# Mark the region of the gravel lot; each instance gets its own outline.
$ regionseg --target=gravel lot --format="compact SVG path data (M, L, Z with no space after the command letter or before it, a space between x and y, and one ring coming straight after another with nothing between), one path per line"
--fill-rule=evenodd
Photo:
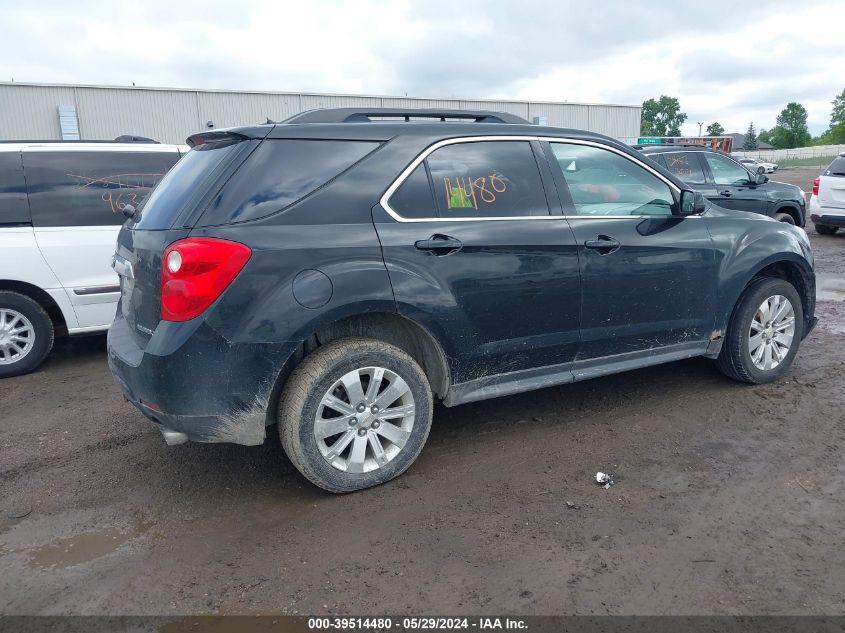
M429 443L416 465L403 477L379 488L343 497L322 493L294 472L276 440L257 448L189 444L168 449L156 429L121 398L108 373L103 336L60 342L48 363L37 373L0 382L0 614L352 613L357 614L845 614L845 459L845 352L845 235L822 238L809 229L820 269L819 326L803 345L789 377L778 384L748 387L725 380L707 360L699 359L452 409L438 408ZM795 181L808 191L817 170L796 169L777 173L774 179ZM592 481L597 470L616 473L616 484L606 491Z

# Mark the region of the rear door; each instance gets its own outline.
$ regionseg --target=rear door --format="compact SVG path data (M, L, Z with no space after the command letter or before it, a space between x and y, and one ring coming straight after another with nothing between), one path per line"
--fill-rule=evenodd
M559 206L547 165L539 152L539 145L527 138L502 137L495 140L457 139L436 144L416 160L390 188L373 214L399 312L424 325L442 342L450 362L453 383L544 366L555 366L555 372L567 372L578 346L580 286L576 245L568 222L559 215Z
M157 148L153 146L95 148L90 145L57 147L51 146L25 148L23 155L29 202L36 241L43 256L65 290L76 314L80 330L107 327L114 318L115 305L119 297L119 282L110 264L120 226L126 219L122 209L128 204L137 208L149 191L181 156L175 148Z
M552 142L547 146L558 183L562 202L578 244L582 285L581 320L581 343L573 372L583 377L617 364L621 370L628 361L634 362L663 352L676 358L701 353L706 348L715 320L717 270L712 242L704 221L698 216L683 217L673 214L677 192L649 166L622 153L593 143L573 141Z
M839 213L845 210L845 156L838 156L825 171L820 178L820 183L818 197L819 204L824 209L832 209Z
M711 152L699 152L708 173L708 179L712 186L707 188L706 197L716 204L726 208L763 214L768 214L768 201L765 195L758 191L754 180L755 176L738 163L724 156Z

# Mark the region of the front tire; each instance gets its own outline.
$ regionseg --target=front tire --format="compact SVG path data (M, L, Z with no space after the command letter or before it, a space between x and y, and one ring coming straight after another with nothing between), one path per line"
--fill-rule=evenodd
M26 295L9 291L0 291L0 378L22 375L31 372L40 365L52 349L54 338L54 326L49 316L41 305Z
M754 384L761 384L775 381L788 371L795 356L803 336L804 322L801 298L795 288L785 280L777 278L761 278L752 282L741 297L731 318L725 341L717 361L719 369L726 375L736 380Z
M787 213L777 213L773 216L775 220L789 224L795 226L796 222L794 218L789 214Z
M425 443L431 427L433 404L430 386L423 370L407 353L392 345L372 339L349 338L335 341L319 348L304 359L291 375L282 391L278 409L279 431L284 449L294 466L311 482L330 492L345 493L382 484L402 474L416 459Z
M837 231L837 227L825 225L815 224L815 229L818 234L823 235L834 235Z

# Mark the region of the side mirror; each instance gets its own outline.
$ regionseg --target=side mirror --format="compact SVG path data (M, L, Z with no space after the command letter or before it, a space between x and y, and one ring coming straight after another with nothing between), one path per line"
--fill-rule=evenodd
M706 210L706 206L704 196L699 192L688 190L682 190L681 195L678 215L683 216L698 215L702 213Z
M136 209L133 205L127 203L123 206L121 210L124 215L128 218L132 219L135 215Z
M764 174L756 174L755 179L755 183L756 185L760 185L764 184L769 181L768 177Z

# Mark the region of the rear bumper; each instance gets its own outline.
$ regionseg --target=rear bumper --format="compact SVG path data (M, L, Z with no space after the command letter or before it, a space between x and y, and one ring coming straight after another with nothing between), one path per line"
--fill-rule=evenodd
M834 208L820 205L818 196L812 195L810 199L808 209L810 216L810 220L815 224L819 224L828 226L845 227L845 208Z
M120 312L108 333L108 361L115 381L126 397L142 414L159 426L169 443L180 443L186 439L199 442L227 442L248 445L262 444L265 438L265 428L273 418L268 410L278 369L283 365L282 352L278 347L265 344L237 344L226 340L200 319L184 323L161 323L143 347Z
M811 214L811 220L814 224L841 228L845 227L845 212L841 215L834 215L825 213L821 214Z

